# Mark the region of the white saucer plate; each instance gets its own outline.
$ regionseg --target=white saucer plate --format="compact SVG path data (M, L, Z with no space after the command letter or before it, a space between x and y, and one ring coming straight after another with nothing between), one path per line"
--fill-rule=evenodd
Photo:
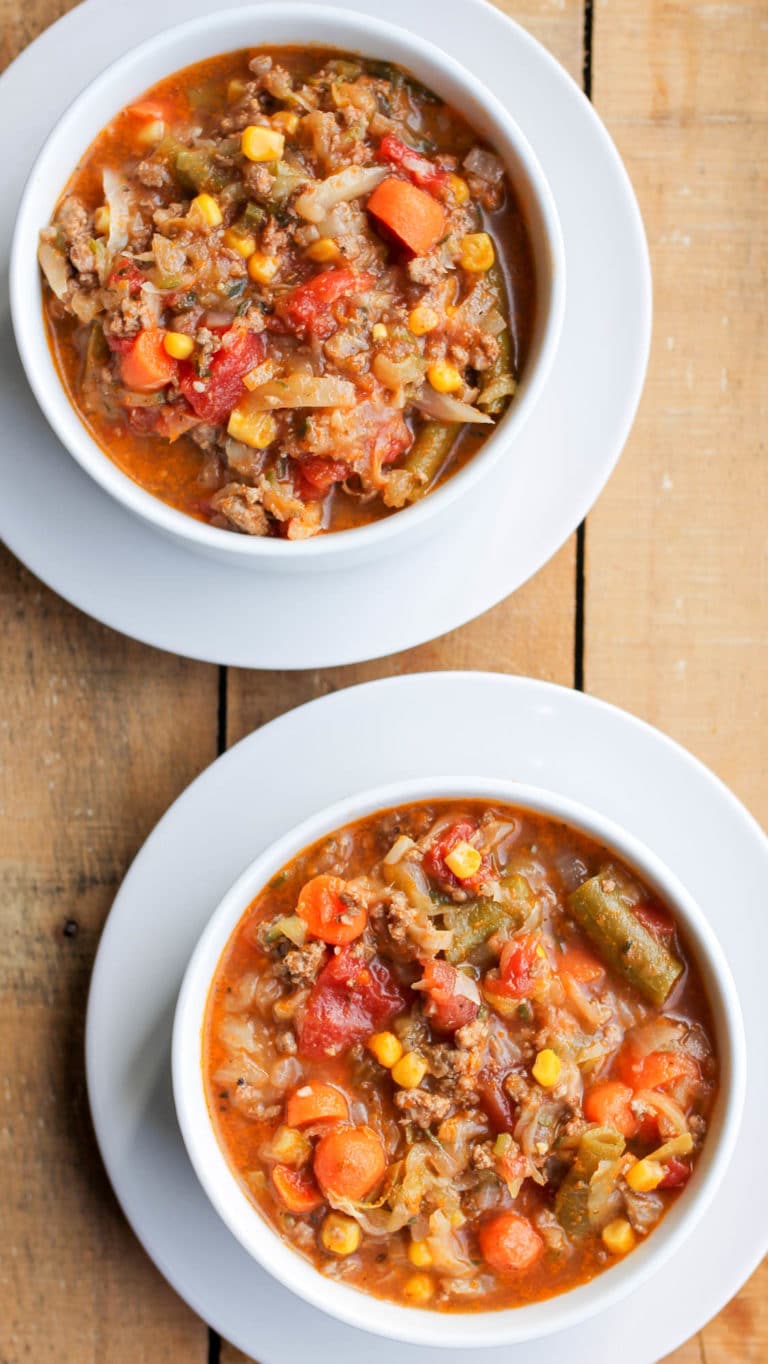
M759 906L768 875L768 840L745 809L705 767L665 736L618 709L551 684L491 674L441 672L380 681L333 694L288 713L248 737L209 767L167 812L134 861L112 908L97 955L88 1007L86 1076L97 1137L115 1191L135 1232L168 1281L199 1315L260 1364L296 1364L310 1344L317 1364L447 1364L478 1364L478 1350L444 1351L393 1344L340 1324L297 1298L261 1270L220 1222L193 1175L176 1122L171 1095L170 1043L174 1002L189 957L208 915L245 865L278 836L312 812L358 790L392 781L446 772L445 735L451 733L450 770L480 777L502 777L558 791L620 823L648 845L689 888L719 936L739 990L749 1049L764 1037L764 963L768 956L768 919ZM651 1364L693 1334L735 1294L767 1250L765 1220L756 1215L756 1166L768 1121L768 1067L752 1052L743 1122L731 1168L691 1240L631 1298L566 1333L520 1346L481 1350L488 1364L549 1364L562 1357L574 1364L614 1364L618 1340L623 1364ZM297 783L289 755L312 753Z
M407 554L390 556L355 570L284 576L215 562L171 542L129 514L87 477L54 437L26 384L12 339L5 279L0 287L0 419L5 435L0 452L0 529L11 550L52 589L95 618L148 644L210 662L260 668L305 668L350 663L398 651L456 628L496 604L536 572L570 535L594 502L619 456L639 402L650 340L651 290L647 247L634 193L612 142L590 104L560 65L522 29L483 1L389 0L387 19L435 41L480 77L509 108L542 162L560 213L566 255L567 305L559 353L537 407L504 462L467 495L464 520L451 532L450 551L438 533ZM210 0L133 0L115 25L111 0L86 0L39 37L0 79L0 114L15 133L0 209L0 262L7 261L15 212L29 168L53 121L87 82L122 52L155 32L208 11ZM380 0L337 0L345 8L378 15Z

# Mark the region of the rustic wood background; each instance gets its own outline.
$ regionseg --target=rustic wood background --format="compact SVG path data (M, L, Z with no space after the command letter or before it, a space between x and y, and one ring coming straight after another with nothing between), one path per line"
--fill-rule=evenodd
M1 986L5 1081L0 1100L5 1258L0 1356L1 1364L137 1364L175 1358L193 1364L243 1364L243 1355L214 1336L172 1292L125 1226L103 1173L89 1122L83 1077L83 1016L90 969L102 924L126 866L164 809L221 748L298 702L363 679L421 669L486 668L533 675L577 686L622 705L674 735L720 774L764 823L768 822L768 569L765 527L768 469L762 437L767 394L759 379L768 340L765 318L768 6L758 0L714 4L676 0L500 0L582 82L617 140L639 194L653 258L656 322L650 371L638 419L620 466L583 529L524 589L481 619L442 640L374 664L298 674L254 673L183 661L127 640L79 614L45 589L7 553L0 558L6 705L0 728L4 950ZM768 1266L764 1265L725 1310L665 1364L757 1364L768 1359ZM0 64L4 65L67 8L70 0L0 0Z

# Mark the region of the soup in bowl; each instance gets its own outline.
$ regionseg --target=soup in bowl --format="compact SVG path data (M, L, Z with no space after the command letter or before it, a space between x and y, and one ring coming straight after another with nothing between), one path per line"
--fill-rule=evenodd
M222 555L284 567L368 557L390 543L418 537L429 518L459 500L525 421L554 356L564 309L564 261L556 210L536 159L508 113L474 78L438 49L375 19L288 4L209 16L160 35L119 61L81 95L53 132L31 176L17 222L12 271L12 309L22 358L37 396L58 433L91 474L135 511L193 544ZM42 296L43 319L30 316L31 290ZM63 190L56 176L78 161ZM39 269L29 254L35 236Z
M422 782L353 800L293 834L247 872L215 914L192 960L180 997L174 1035L174 1085L183 1134L202 1184L242 1243L287 1284L346 1321L398 1338L433 1344L499 1344L554 1331L605 1306L664 1260L701 1214L727 1161L738 1123L743 1085L741 1023L727 967L698 909L650 853L602 818L556 796L500 782Z

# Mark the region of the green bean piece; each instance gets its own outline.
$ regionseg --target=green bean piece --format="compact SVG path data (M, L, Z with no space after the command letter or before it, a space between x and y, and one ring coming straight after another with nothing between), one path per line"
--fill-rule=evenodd
M536 897L526 876L517 871L505 873L500 880L500 890L504 907L508 916L512 919L515 930L521 928L535 907L536 903Z
M585 1235L591 1228L588 1206L590 1182L601 1163L618 1161L625 1149L624 1137L614 1128L593 1126L587 1129L581 1136L573 1163L560 1186L555 1199L555 1215L565 1231L572 1239Z
M683 971L683 964L643 926L634 913L618 879L609 869L586 881L567 898L571 915L591 940L606 963L620 974L647 999L657 1006L663 1005Z
M202 148L185 148L176 153L174 164L177 177L187 187L199 191L206 189L221 189L228 178L222 168L215 165L211 152Z
M421 499L437 476L448 455L459 428L456 424L436 421L427 421L420 429L402 467L413 475L416 485L408 498L411 502Z
M514 932L521 928L528 917L535 903L535 897L526 879L521 875L515 873L501 878L500 889L502 898L496 901L485 898L479 898L468 902L454 910L450 920L454 935L452 949L445 954L450 962L464 961L470 953L483 946L493 934L503 928Z
M250 228L258 228L262 226L266 220L267 215L265 209L260 205L250 200L246 205L242 215L242 221L241 225L245 228L246 233Z
M489 899L477 899L466 904L457 910L452 917L453 931L453 945L446 955L448 960L453 963L464 961L470 953L486 943L488 939L508 922L508 916L503 906Z
M495 260L487 274L486 278L495 298L495 305L503 317L507 325L496 337L498 344L498 353L489 367L483 374L483 388L477 404L491 415L497 415L502 409L506 400L514 390L513 360L505 281L499 261Z
M500 262L495 259L486 277L495 296L496 307L503 317L507 325L503 331L497 337L499 344L498 356L487 373L488 379L496 378L503 374L508 374L512 372L512 356L511 339L509 325L509 313L506 288L506 284Z

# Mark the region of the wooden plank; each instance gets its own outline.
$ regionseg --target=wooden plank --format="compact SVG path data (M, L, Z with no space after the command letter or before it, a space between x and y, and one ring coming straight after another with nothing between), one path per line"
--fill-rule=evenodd
M41 32L74 6L79 0L23 0L0 0L0 72Z
M606 0L595 9L593 98L617 141L639 195L652 253L655 289L655 328L650 370L640 414L622 462L588 521L585 678L589 690L628 708L680 739L723 777L764 822L768 816L767 748L768 566L764 520L768 480L762 441L768 398L761 368L768 337L762 300L768 257L768 231L763 210L766 189L765 120L768 100L764 76L768 45L764 6L759 2L684 5L671 0ZM768 1359L768 1265L764 1265L735 1299L697 1338L670 1356L667 1364L717 1364Z
M135 1364L169 1358L204 1364L208 1347L207 1330L172 1291L138 1245L118 1209L101 1166L89 1120L84 1081L83 1023L91 965L103 920L130 859L170 802L215 754L217 669L178 660L123 639L62 603L5 553L0 556L0 605L3 621L3 718L0 727L0 858L3 868L0 896L5 948L0 985L5 1082L1 1098L3 1239L1 1356L5 1364L34 1360L36 1364ZM183 733L169 718L184 715Z
M368 663L330 669L283 673L230 670L228 677L227 734L228 744L292 707L329 692L365 681L407 673L443 669L476 669L526 673L570 685L573 680L573 632L575 567L574 544L570 541L536 577L511 598L467 626L417 648Z
M717 771L764 821L768 820L765 737L768 732L768 549L763 512L768 499L768 465L763 454L768 395L763 369L768 331L763 303L768 244L764 207L768 179L765 147L767 30L761 3L683 6L668 0L619 0L596 8L594 100L617 139L641 200L653 259L656 316L650 372L638 420L619 468L588 521L586 678L589 689L634 711L671 732Z
M87 619L54 596L3 551L0 555L0 599L3 622L3 717L0 726L0 855L3 871L0 894L6 945L0 982L0 1008L7 1080L0 1101L3 1159L0 1185L5 1247L0 1293L4 1306L0 1350L4 1364L33 1360L38 1364L149 1364L166 1357L202 1364L208 1357L208 1331L168 1286L131 1234L111 1192L93 1138L85 1092L83 1042L84 1010L92 962L103 920L128 863L165 808L216 752L217 669L188 663L132 643ZM41 31L75 4L73 0L0 0L0 70ZM167 723L170 715L184 714L183 734Z

